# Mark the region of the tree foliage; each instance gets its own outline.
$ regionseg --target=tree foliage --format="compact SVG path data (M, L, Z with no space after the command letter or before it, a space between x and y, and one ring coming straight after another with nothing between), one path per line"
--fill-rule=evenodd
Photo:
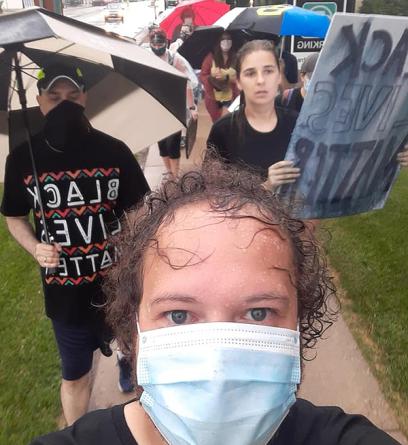
M364 0L360 10L361 13L378 14L395 15L399 15L403 16L408 15L408 0Z

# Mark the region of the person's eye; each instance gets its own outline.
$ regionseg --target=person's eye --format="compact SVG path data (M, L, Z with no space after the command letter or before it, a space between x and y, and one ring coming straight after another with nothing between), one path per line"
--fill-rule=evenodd
M272 68L267 68L266 70L265 68L265 72L266 74L270 74L274 73L274 69Z
M269 314L270 314L271 310L266 308L253 308L248 311L248 317L254 321L261 322L265 320Z
M168 320L177 325L186 323L188 316L188 315L187 311L183 310L174 310L166 313L166 318L167 316Z

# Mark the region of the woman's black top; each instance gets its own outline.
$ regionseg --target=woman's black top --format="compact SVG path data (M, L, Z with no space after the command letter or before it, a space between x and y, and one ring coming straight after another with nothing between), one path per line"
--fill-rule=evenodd
M317 407L309 402L302 399L298 399L274 436L267 445L398 445L398 443L387 434L375 426L363 416L346 414L339 407ZM72 425L64 430L41 437L33 441L31 445L137 445L126 423L124 413L124 405L119 405L107 409L95 411L87 414Z
M297 115L294 111L278 107L276 107L277 117L277 125L271 132L260 132L251 127L245 115L241 110L227 115L215 122L210 132L207 142L207 147L209 151L214 151L227 161L235 163L244 163L259 171L263 177L267 177L268 168L275 163L284 159L291 136L296 123Z

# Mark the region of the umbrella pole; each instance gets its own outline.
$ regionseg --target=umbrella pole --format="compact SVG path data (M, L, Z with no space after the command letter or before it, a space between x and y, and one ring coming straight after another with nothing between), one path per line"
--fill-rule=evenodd
M282 56L285 44L285 40L286 36L283 36L283 38L281 42L280 53L280 59L282 59Z
M41 195L39 182L36 165L33 152L27 109L27 101L22 78L22 70L18 59L17 52L14 55L14 60L18 94L20 103L22 108L23 124L30 155L33 171L34 182L38 192L38 202L40 211L41 221L43 226L45 238L47 244L52 244L50 238L47 227L45 216L44 208ZM57 268L46 268L46 275L53 275L57 273Z

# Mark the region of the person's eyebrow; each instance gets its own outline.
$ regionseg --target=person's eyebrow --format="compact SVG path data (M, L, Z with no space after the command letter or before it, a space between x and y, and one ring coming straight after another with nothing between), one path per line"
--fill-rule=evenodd
M163 303L173 302L186 303L198 303L198 300L192 296L179 294L166 294L168 295L163 295L153 299L150 303L151 306Z
M289 300L290 300L289 296L285 294L273 293L265 293L267 294L262 294L250 296L244 300L246 304L254 304L266 301L276 301L283 304L287 306L289 304Z

